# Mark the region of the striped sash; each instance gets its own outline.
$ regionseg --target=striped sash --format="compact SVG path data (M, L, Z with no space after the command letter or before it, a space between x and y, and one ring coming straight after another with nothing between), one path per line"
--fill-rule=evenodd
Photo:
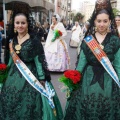
M45 84L45 89L37 79L28 68L22 61L18 56L14 50L13 51L12 43L12 39L9 44L11 56L12 56L14 62L18 69L24 77L33 88L34 88L48 99L48 102L51 107L52 108L55 115L56 117L56 113L55 106L53 101L53 97L55 94L55 90L50 88L49 82L46 81Z
M94 36L86 36L88 37L84 38L84 42L85 41L87 45L93 53L98 60L102 65L104 68L113 79L115 81L119 87L120 89L120 82L118 77L109 59L106 54L102 49L98 43L95 39L95 38L92 37Z

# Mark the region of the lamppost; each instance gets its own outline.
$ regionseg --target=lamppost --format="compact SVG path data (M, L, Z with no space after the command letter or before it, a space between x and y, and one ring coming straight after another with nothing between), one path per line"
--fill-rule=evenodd
M69 23L70 25L70 20L71 16L70 18L71 10L71 0L67 0L67 11L69 14ZM68 17L68 16L67 15L67 17Z
M68 0L67 1L67 6L66 10L67 8L66 13L66 20L68 24Z

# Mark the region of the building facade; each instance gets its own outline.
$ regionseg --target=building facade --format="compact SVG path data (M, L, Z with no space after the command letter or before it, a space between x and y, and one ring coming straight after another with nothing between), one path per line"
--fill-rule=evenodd
M36 22L37 21L41 22L42 25L44 22L48 22L51 23L51 18L55 10L54 1L55 0L1 0L0 5L1 7L0 8L4 9L3 8L3 4L5 7L5 11L3 9L2 13L4 11L4 15L7 14L7 21L6 19L4 20L6 24L7 24L7 23L9 19L10 13L12 12L9 12L13 9L11 7L13 3L22 2L29 4L29 5L31 8L33 16Z
M57 14L62 18L60 19L64 19L67 24L69 21L69 17L71 12L71 8L72 0L55 0L55 14Z
M110 0L112 7L113 8L115 8L120 11L120 4L120 0ZM120 12L118 13L120 16Z
M84 16L84 21L85 21L89 20L94 10L95 6L95 2L92 2L88 0L85 0L82 4L81 8L80 9L81 12Z

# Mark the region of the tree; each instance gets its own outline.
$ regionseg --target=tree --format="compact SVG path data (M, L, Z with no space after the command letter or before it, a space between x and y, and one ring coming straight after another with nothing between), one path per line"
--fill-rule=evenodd
M114 8L113 7L113 12L115 16L119 14L120 12L118 9Z
M82 16L82 14L78 12L74 17L73 21L75 22L76 21L80 22L79 23L83 20L84 16L83 14Z
M70 13L70 18L72 21L75 15L74 13Z

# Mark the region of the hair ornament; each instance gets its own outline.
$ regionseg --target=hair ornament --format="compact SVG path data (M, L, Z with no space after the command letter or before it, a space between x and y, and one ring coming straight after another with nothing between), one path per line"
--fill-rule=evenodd
M97 0L96 3L95 8L96 12L97 12L103 9L107 9L109 6L109 1L107 0Z

